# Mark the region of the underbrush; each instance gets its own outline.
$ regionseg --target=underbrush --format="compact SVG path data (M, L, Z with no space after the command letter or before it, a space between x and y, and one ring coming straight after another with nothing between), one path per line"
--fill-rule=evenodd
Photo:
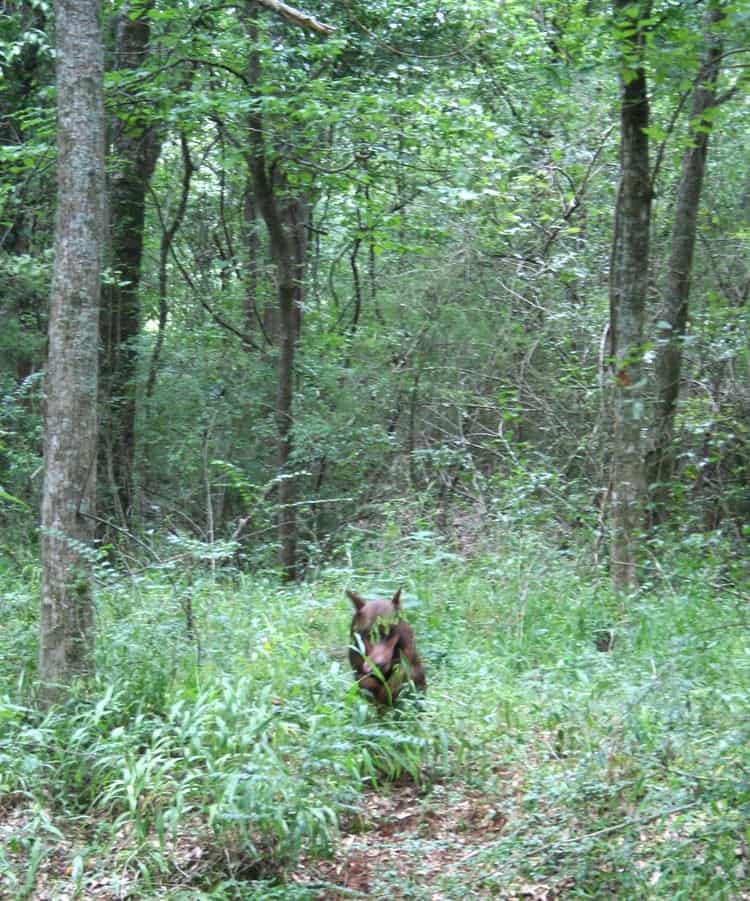
M451 839L430 837L429 818L450 820L450 804L463 811L454 839L463 849L427 880L414 869L376 871L370 885L372 897L518 897L547 890L566 897L737 898L748 884L750 800L750 636L746 594L726 581L713 557L672 549L669 570L655 568L653 583L626 603L612 595L604 578L580 565L570 551L556 549L538 532L508 534L497 547L465 561L427 529L390 537L377 556L360 551L301 586L283 587L271 577L194 572L189 579L158 571L128 582L109 574L100 596L97 685L43 716L35 710L33 694L34 580L5 582L7 628L0 639L0 894L16 898L109 891L106 897L333 898L338 890L317 873L315 862L341 853L341 835L367 837L373 826L364 797L387 797L409 784L420 798L421 830L400 842L410 862L440 858ZM380 716L352 687L346 655L350 610L343 588L353 586L367 595L385 594L403 584L405 608L427 668L427 699L405 699L398 709ZM472 827L482 810L493 829Z

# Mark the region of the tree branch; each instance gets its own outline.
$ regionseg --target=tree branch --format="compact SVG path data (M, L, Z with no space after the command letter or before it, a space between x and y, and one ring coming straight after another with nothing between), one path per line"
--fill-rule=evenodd
M321 22L314 17L280 0L255 0L256 3L265 7L296 25L318 33L327 35L333 33L336 29L334 26Z

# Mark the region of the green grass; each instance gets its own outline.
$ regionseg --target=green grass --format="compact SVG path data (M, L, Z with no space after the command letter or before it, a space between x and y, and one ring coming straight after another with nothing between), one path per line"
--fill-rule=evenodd
M377 551L361 551L301 586L285 587L271 577L194 571L190 577L155 571L130 581L109 574L100 595L97 685L44 716L34 710L36 576L3 577L4 632L0 635L0 894L15 898L79 892L106 881L112 892L130 891L140 897L291 898L335 897L322 869L346 841L382 843L385 861L369 877L373 897L521 897L528 886L550 886L566 897L737 898L749 879L750 761L750 640L747 602L740 586L728 587L711 555L673 549L641 596L624 602L611 594L606 579L552 546L541 532L496 534L494 546L464 561L427 529L413 535L390 535ZM384 594L400 584L430 683L426 699L381 716L353 691L345 653L350 611L344 588ZM418 814L416 827L392 840L377 819L377 805L406 804L406 796ZM184 606L190 599L198 642L185 635ZM609 653L596 649L596 635L605 628L615 637ZM426 877L422 868L446 856ZM387 854L404 852L391 867ZM309 884L298 878L301 859Z

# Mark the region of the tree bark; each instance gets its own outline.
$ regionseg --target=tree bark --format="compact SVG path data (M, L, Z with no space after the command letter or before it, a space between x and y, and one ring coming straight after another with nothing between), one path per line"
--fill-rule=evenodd
M642 363L644 320L648 279L650 219L652 199L647 129L649 122L649 105L646 74L642 59L644 36L636 20L625 16L633 0L615 0L615 10L618 25L622 24L620 180L617 198L610 278L610 330L615 371L612 479L612 530L610 571L614 586L619 590L632 591L637 587L637 544L643 519L645 484L642 436L643 416ZM642 3L638 18L645 19L650 13L650 3Z
M704 178L712 120L706 113L716 105L716 87L723 44L715 29L726 14L721 2L712 2L706 14L706 49L693 94L690 121L690 143L683 156L680 177L675 204L670 250L659 321L657 325L658 350L655 365L655 404L647 463L648 482L651 495L651 514L654 521L662 521L669 494L669 485L674 469L674 425L679 392L684 340L687 326L689 293L697 226L697 218Z
M139 289L143 251L146 196L160 150L160 141L156 130L144 113L137 112L133 120L115 119L112 140L112 153L115 163L109 185L111 232L111 263L114 279L105 289L101 321L102 345L102 394L106 464L112 482L109 486L108 503L125 523L129 520L134 498L133 472L135 455L137 340L140 329ZM137 69L143 65L148 55L150 28L147 2L134 19L127 7L118 14L114 69Z
M261 249L260 245L258 212L253 194L254 190L252 177L248 177L243 204L243 215L247 261L244 280L245 290L244 325L245 331L249 336L261 330L260 344L267 339L258 307L259 293L259 269ZM247 343L244 348L249 351L251 346Z
M246 7L246 25L252 42L248 70L251 83L258 87L253 110L248 117L248 143L247 164L255 201L266 226L271 254L277 275L278 331L278 358L276 412L277 441L276 448L278 488L280 561L284 575L289 581L297 578L297 557L296 482L289 465L293 450L294 409L293 405L295 349L301 326L302 288L306 265L307 229L309 218L309 205L305 198L292 193L285 182L281 161L267 144L260 88L262 73L260 57L257 48L256 8L251 1Z
M0 146L20 150L27 141L33 141L34 128L24 123L25 115L32 106L40 104L39 93L49 81L50 64L38 45L31 42L24 42L21 52L7 52L2 64L2 80L0 84ZM24 336L22 340L6 344L3 350L6 364L12 363L19 384L33 373L43 368L43 348L46 332L46 297L21 281L20 289L4 280L0 314L12 317ZM20 187L9 195L4 195L0 231L0 253L20 257L34 252L33 245L46 246L51 239L46 226L42 237L37 222L46 220L52 186L51 177L38 175L34 191ZM51 31L53 13L47 7L26 2L17 2L9 9L5 7L11 22L15 16L20 20L12 29L19 28L30 33Z
M42 571L39 669L42 701L47 705L61 698L72 681L93 672L94 617L91 552L96 491L98 324L105 216L104 161L103 57L97 0L57 0L56 9L58 204L55 230L55 257L50 307L44 447L45 464L42 506Z

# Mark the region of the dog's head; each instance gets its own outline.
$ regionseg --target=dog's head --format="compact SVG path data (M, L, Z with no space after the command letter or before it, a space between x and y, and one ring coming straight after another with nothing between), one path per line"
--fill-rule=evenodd
M402 636L399 626L402 622L400 604L401 589L398 589L390 600L366 600L352 590L347 592L355 608L351 626L352 644L350 655L353 667L360 673L366 675L379 672L383 678L388 678L398 660L397 649Z
M369 631L375 626L386 625L386 620L401 621L401 610L400 603L401 589L399 588L390 600L380 599L368 601L356 592L349 590L347 594L351 600L355 609L352 621L352 633L357 632L361 634Z

